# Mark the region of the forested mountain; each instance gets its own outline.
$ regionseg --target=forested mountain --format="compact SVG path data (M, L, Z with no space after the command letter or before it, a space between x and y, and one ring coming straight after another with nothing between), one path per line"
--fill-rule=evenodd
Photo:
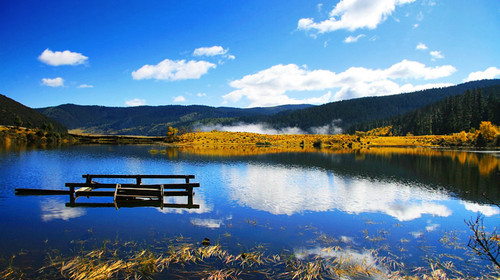
M500 124L500 85L497 85L488 87L469 90L462 94L446 98L443 100L415 110L402 115L383 120L374 121L356 125L350 128L347 132L364 131L370 130L377 127L392 126L392 133L399 135L405 135L409 133L416 135L427 135L434 134L438 135L454 133L462 131L468 131L472 128L479 128L481 121L489 121L495 124Z
M409 131L415 134L442 134L477 126L479 119L486 120L483 115L477 115L475 110L482 112L486 110L494 123L499 123L497 114L498 110L484 107L477 108L468 103L479 95L483 99L478 103L493 105L495 101L487 99L489 92L496 89L495 85L500 86L500 79L469 82L450 87L431 89L416 92L377 97L368 97L329 103L320 106L302 105L289 105L267 108L251 108L247 109L223 107L215 107L194 105L190 106L171 105L166 106L111 107L95 106L83 106L70 104L38 109L37 110L47 116L62 123L70 129L79 129L83 132L103 134L165 135L169 126L194 130L200 125L212 124L227 125L243 123L266 124L277 129L296 127L309 132L314 132L315 128L329 126L328 134L341 127L344 131L367 130L377 127L393 124L398 133L404 134ZM439 104L434 107L425 107L440 101L451 103L445 108L441 108ZM464 100L456 101L452 97L465 93L469 91ZM462 120L447 120L458 111ZM439 106L439 112L430 117L422 117L429 111L436 111ZM410 111L425 108L414 115L404 115ZM471 114L475 116L470 122L466 121ZM424 118L433 124L425 126ZM410 128L413 119L419 122ZM437 124L446 119L446 123ZM328 132L322 129L322 133Z
M190 106L173 105L163 106L112 107L96 106L83 106L71 104L60 105L60 106L36 109L41 113L64 124L70 129L80 129L85 132L103 134L146 135L165 135L169 126L180 127L184 127L192 129L194 124L199 123L207 124L210 123L229 123L243 116L251 117L265 115L270 115L289 110L295 110L311 107L311 105L286 105L274 107L262 108L251 108L247 109L223 107L215 107L194 105Z
M465 91L494 85L500 85L500 79L490 80L475 81L444 88L438 88L408 93L387 96L373 97L369 97L340 101L291 112L285 112L275 115L267 117L262 117L257 120L246 119L247 122L265 122L276 128L287 127L298 127L306 131L310 131L311 127L318 127L328 125L334 122L336 127L340 127L345 130L357 124L390 118L444 99L448 97L464 93Z
M31 128L38 128L52 131L62 133L67 133L67 129L61 124L48 118L35 110L28 107L12 99L0 94L0 125L21 126Z

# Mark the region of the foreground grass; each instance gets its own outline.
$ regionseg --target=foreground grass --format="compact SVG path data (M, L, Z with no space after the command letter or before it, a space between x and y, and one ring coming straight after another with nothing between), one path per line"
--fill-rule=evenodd
M451 261L443 262L438 259L429 259L429 266L409 269L396 257L380 257L375 249L359 257L335 245L323 247L320 252L311 256L295 252L284 251L279 254L272 254L262 245L234 254L219 244L195 243L181 236L173 239L160 241L144 248L136 242L104 241L100 247L88 250L83 248L84 241L74 242L83 246L68 257L56 251L48 252L44 267L22 269L15 266L14 256L10 261L9 266L0 272L0 278L6 279L155 279L263 279L375 279L410 280L431 279L436 280L459 279L497 279L499 273L492 271L480 277L471 277L457 270Z

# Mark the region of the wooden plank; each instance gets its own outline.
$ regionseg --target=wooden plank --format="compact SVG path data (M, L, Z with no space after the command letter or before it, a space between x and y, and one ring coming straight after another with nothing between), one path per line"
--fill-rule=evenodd
M139 178L154 179L194 179L196 175L168 175L146 174L135 174L137 175L123 174L85 174L81 177L86 179L91 178L126 178L124 179L130 178L135 179Z
M58 190L42 189L38 189L20 188L16 188L15 190L15 194L18 195L66 195L70 194L70 191L66 190Z
M172 183L172 184L148 184L144 185L128 184L121 184L122 189L123 188L127 188L131 187L136 188L155 188L159 189L162 185L164 186L164 189L183 189L191 187L200 187L200 183L188 183L190 184L182 183ZM98 184L76 183L65 183L66 188L67 187L78 187L76 188L88 187L93 189L106 188L115 188L117 184Z
M75 194L75 195L79 197L80 196L97 197L113 197L114 195L114 191L82 191Z
M156 200L145 200L141 201L141 200L128 201L120 201L117 203L120 208L148 207L159 207L160 201ZM85 208L101 208L115 207L114 203L66 203L65 205L66 207ZM201 205L193 204L164 204L163 207L168 208L178 208L195 209L199 209Z

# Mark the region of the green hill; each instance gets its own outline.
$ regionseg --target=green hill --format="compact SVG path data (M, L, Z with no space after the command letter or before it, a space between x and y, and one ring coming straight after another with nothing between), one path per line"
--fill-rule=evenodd
M195 129L197 124L228 124L236 121L241 117L245 116L250 118L263 115L270 115L285 111L301 109L311 107L311 105L288 105L265 108L251 108L247 109L224 107L215 107L195 105L189 106L172 105L164 106L111 107L97 106L83 106L71 104L67 104L58 106L36 109L41 113L49 117L62 123L70 129L79 129L87 133L106 134L137 135L148 135L152 136L165 135L169 126L180 127L184 127L188 129Z
M55 132L63 133L67 133L67 129L62 124L52 120L40 113L35 110L28 107L12 99L0 94L0 125L13 126L21 126L31 128L38 128L48 130L52 130Z

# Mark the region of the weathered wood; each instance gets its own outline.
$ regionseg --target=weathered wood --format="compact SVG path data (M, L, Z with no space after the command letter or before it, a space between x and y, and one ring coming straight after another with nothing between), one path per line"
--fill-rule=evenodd
M122 201L118 201L117 204L118 208L123 208L123 207L127 208L142 207L160 207L161 202L157 200L132 200L134 201L127 200ZM94 208L99 208L101 207L106 208L111 207L115 207L115 203L82 203L65 203L66 207L71 207ZM178 208L195 209L199 209L201 205L195 204L163 204L163 207L168 208Z
M127 179L127 178L134 179L140 178L145 179L194 179L196 175L169 175L147 174L140 174L134 175L126 174L122 175L118 174L85 174L81 176L83 177L81 178L114 178L114 179L118 178L122 178Z
M142 174L134 175L102 174L85 174L81 176L86 179L84 183L67 183L64 185L70 189L67 190L16 189L16 194L23 195L52 195L54 194L69 195L70 198L69 207L79 207L76 205L94 205L101 205L101 203L75 203L76 199L83 196L92 197L113 197L113 203L109 204L102 204L116 207L117 209L123 205L131 205L126 207L140 206L145 204L163 208L164 207L199 208L199 205L193 205L193 188L200 187L200 183L190 183L189 179L194 179L195 175L146 175ZM186 183L156 184L143 184L142 179L184 179ZM135 184L100 183L92 180L97 178L135 179ZM164 196L188 196L188 204L164 204ZM98 189L108 189L95 191Z
M15 194L18 195L66 195L70 194L70 191L66 190L59 190L39 189L19 188L16 188L15 190Z
M121 188L129 188L129 187L138 189L143 187L144 189L151 188L160 189L162 185L164 189L183 189L196 187L200 187L200 183L172 183L172 184L145 184L141 185L131 184L121 184ZM77 183L65 183L65 187L72 187L81 188L86 187L94 189L109 188L115 188L117 184L97 184Z
M95 197L113 197L114 195L114 191L82 191L74 194L78 197L82 196Z

